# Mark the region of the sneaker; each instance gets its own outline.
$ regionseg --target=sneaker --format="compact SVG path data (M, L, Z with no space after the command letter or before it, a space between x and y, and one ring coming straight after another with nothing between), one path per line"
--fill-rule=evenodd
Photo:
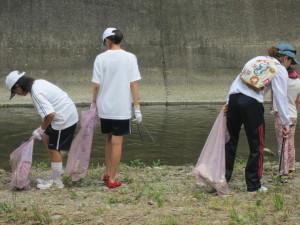
M258 192L267 192L268 190L268 188L262 185L261 186L257 191Z
M37 184L43 183L47 181L45 179L37 178L36 180Z
M261 186L259 189L255 190L251 191L253 190L249 191L248 189L248 193L250 193L254 194L258 192L267 192L268 190L268 188L262 185Z
M52 180L51 176L50 175L47 179L37 178L36 180L37 184L42 183L49 182L47 181Z
M57 188L64 188L64 186L63 182L59 179L54 180L50 179L51 180L44 180L40 179L38 180L42 183L38 183L37 186L38 189L43 189L41 190L47 189L53 186L55 186Z
M109 189L117 188L118 187L122 185L122 183L121 182L116 180L114 181L110 179L108 179L106 185Z

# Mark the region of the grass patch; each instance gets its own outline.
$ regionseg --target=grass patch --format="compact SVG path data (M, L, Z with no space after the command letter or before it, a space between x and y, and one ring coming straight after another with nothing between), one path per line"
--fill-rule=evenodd
M284 199L282 194L276 193L272 196L274 197L272 198L274 206L277 211L279 211L283 210L284 204Z
M50 168L49 163L47 162L42 161L38 162L34 162L33 164L33 167L38 168L36 169L46 170Z
M247 225L247 224L243 216L240 214L238 212L235 208L232 208L229 213L229 217L230 219L229 223L233 225Z
M6 202L1 202L0 205L0 214L2 214L9 213L13 211L15 207L13 204Z
M50 224L51 220L49 214L50 213L46 210L42 209L35 205L33 206L32 207L32 219L37 222L38 222L38 224L42 225L46 225Z
M172 216L166 216L166 218L165 216L159 224L160 225L179 225L178 221L177 221L176 217Z
M161 160L159 158L158 160L154 160L152 163L152 166L155 167L159 167L163 164L161 164Z
M136 159L131 161L127 164L131 167L136 168L145 168L146 166L146 164L140 159Z

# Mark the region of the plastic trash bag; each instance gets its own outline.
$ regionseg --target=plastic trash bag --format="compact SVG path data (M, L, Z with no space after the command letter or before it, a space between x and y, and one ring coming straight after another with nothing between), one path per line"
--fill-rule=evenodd
M212 128L204 146L201 152L200 156L196 165L193 170L193 174L196 178L199 185L208 185L215 189L219 195L229 194L229 189L225 177L225 144L229 139L229 135L227 131L226 124L226 117L222 109L215 122Z
M73 141L69 151L68 158L66 166L66 175L71 176L72 181L77 181L85 177L88 169L90 157L93 138L94 130L96 123L96 108L94 107L89 110L81 113L80 129Z
M26 190L30 188L30 182L29 175L31 167L32 161L32 157L34 142L34 138L32 137L26 141L20 146L10 154L10 162L12 169L12 175L11 179L10 186L13 189L22 189Z

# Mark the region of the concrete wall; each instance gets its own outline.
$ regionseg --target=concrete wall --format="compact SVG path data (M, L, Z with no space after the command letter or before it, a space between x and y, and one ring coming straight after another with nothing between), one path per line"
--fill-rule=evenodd
M289 41L300 50L300 28L297 24L300 19L300 5L298 0L269 0L263 1L255 0L113 0L0 0L0 79L2 83L8 71L16 69L27 71L29 75L38 78L42 77L57 84L67 91L76 102L90 102L90 90L89 86L94 58L102 50L100 46L100 35L106 26L118 26L125 34L124 48L135 53L138 58L143 78L141 85L141 94L144 101L151 102L167 102L217 101L224 99L228 89L228 85L245 61L256 55L264 55L268 47L282 41ZM0 91L0 100L3 105L7 103L8 93L1 84ZM30 98L16 98L12 103L22 103L30 102Z

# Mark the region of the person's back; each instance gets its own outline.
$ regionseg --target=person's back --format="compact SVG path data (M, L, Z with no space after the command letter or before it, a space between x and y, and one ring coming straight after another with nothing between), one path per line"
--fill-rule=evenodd
M225 147L226 165L226 180L229 181L232 175L239 137L240 130L243 124L247 136L249 147L249 155L245 172L247 191L265 191L268 189L260 184L263 171L263 156L265 129L264 116L264 109L263 105L264 99L264 90L256 89L241 79L239 74L232 84L228 95L227 104L225 107L227 119L227 127L230 137ZM275 47L271 47L268 51L270 57L260 56L254 58L246 63L245 69L245 73L252 75L251 71L257 68L260 70L254 72L266 71L266 68L256 64L252 61L266 60L271 59L275 61L275 67L271 67L274 73L267 83L271 83L271 87L273 91L274 100L278 107L278 112L279 116L282 121L282 134L285 136L289 134L291 121L288 112L287 90L288 76L286 68L293 64L298 64L293 47L288 44L280 44ZM260 79L259 73L253 73L256 75L250 77L254 83ZM247 65L250 65L250 69L247 69Z
M47 149L50 157L52 174L47 179L37 179L37 188L42 189L46 189L56 185L57 188L61 188L65 187L61 178L63 171L62 163L63 159L60 150L68 151L71 145L78 120L78 115L76 107L73 102L65 92L55 85L45 80L36 80L30 77L25 76L25 72L20 73L19 71L12 71L7 75L5 83L11 94L10 99L16 95L25 96L29 93L34 105L42 119L40 126L32 132L32 138L43 141L43 143Z
M131 82L139 78L140 74L138 70L137 64L137 60L134 54L133 54L121 49L116 50L108 50L98 55L95 61L95 70L97 74L94 75L98 77L101 87L99 97L96 102L100 104L99 111L99 115L101 118L116 119L127 119L131 118L131 99L130 82Z
M122 32L115 28L106 28L102 36L103 44L108 50L98 55L95 60L92 81L93 85L92 92L92 103L91 107L96 107L98 111L98 115L100 119L102 133L106 134L105 153L105 163L106 167L103 180L108 188L115 188L121 186L121 182L115 179L117 173L117 169L121 158L122 147L123 143L123 136L127 135L131 133L131 109L133 104L135 120L140 124L142 121L142 116L139 101L138 86L137 81L141 79L140 73L138 67L137 60L134 54L122 50L121 43L123 36Z
M64 129L78 122L78 115L77 110L75 105L66 92L65 92L57 86L45 80L39 79L35 80L32 86L31 95L34 104L37 109L39 114L43 117L51 112L55 112L55 116L51 124L54 129Z

